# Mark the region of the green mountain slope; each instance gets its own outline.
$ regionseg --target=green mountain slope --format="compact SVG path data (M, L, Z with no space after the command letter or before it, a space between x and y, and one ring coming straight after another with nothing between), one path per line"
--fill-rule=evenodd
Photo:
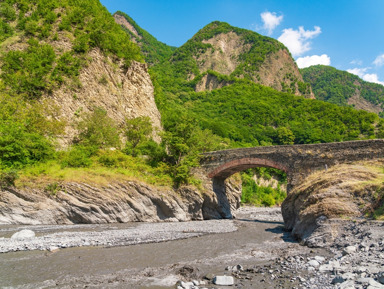
M145 57L146 62L150 65L152 65L168 59L177 47L168 46L168 45L159 41L153 36L139 26L133 19L123 12L118 11L113 15L116 22L123 27L123 28L130 36L131 40L139 45Z
M114 21L109 12L96 0L66 0L60 1L48 0L26 1L5 0L0 3L2 14L0 26L3 31L0 49L2 53L1 64L1 86L10 94L24 95L28 98L36 98L61 86L70 78L76 83L81 67L89 61L86 56L87 52L94 48L99 48L102 52L124 60L128 67L131 60L143 61L139 49Z
M235 28L225 23L213 22L202 29L189 41L173 53L170 60L154 65L151 70L156 89L156 101L161 112L164 129L174 133L180 133L174 128L184 124L193 123L201 129L210 131L222 138L222 142L230 146L253 146L271 144L307 143L328 142L379 137L383 136L383 122L377 115L362 111L357 111L350 107L343 107L294 95L293 89L286 93L255 83L253 76L263 64L270 54L286 50L284 46L277 41L247 30ZM229 61L220 66L215 55L218 43L222 45L218 52L219 56L230 52L237 51L238 57L235 62ZM217 84L201 90L197 89L200 82L210 80ZM292 59L289 55L289 59L277 58L286 67ZM213 54L212 58L200 58ZM300 83L306 88L306 83Z
M383 116L384 102L384 86L377 84L364 81L355 75L345 71L341 71L329 66L315 65L301 70L304 80L310 83L316 98L322 100L344 106L351 105L358 109L362 109L377 113Z
M192 38L174 52L169 61L159 66L159 69L167 70L171 77L185 83L195 80L194 86L197 91L213 89L206 85L207 77L207 73L211 75L211 80L219 75L227 78L229 82L236 78L244 78L260 84L272 87L278 90L297 94L311 96L310 86L304 83L298 69L289 52L284 45L274 39L264 36L252 31L234 27L226 23L216 21L206 26L195 34ZM222 85L226 85L223 81Z

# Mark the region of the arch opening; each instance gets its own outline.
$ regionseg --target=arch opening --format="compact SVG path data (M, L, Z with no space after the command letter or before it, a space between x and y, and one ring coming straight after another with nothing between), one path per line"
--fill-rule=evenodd
M228 218L234 210L237 210L241 204L270 207L271 206L280 205L287 195L288 169L281 164L270 160L257 158L243 158L241 159L233 160L223 164L211 171L208 175L213 181L213 189L218 197L219 203L225 213L222 217ZM241 171L240 178L236 180L241 185L235 196L237 196L237 202L233 198L233 188L236 187L229 177ZM281 178L277 177L278 175L283 176L285 182L281 182ZM271 168L276 170L263 170L263 168ZM228 194L228 189L232 190L232 193ZM232 182L228 187L228 182ZM269 178L266 177L268 174Z

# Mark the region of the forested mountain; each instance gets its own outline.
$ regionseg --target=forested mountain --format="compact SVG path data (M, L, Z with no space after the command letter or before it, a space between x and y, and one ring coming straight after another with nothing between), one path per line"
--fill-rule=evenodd
M174 52L169 60L160 65L161 69L167 70L170 77L178 82L187 83L194 80L195 91L208 90L226 85L236 79L245 79L283 91L299 95L311 96L310 86L304 83L298 68L286 47L276 40L251 31L234 27L226 23L217 21L208 25L199 31L188 41Z
M384 124L376 115L346 107L342 107L280 91L258 83L254 76L259 74L269 55L274 55L277 67L287 67L293 71L297 68L285 47L277 41L250 31L233 27L226 23L213 22L202 29L190 40L174 52L169 59L158 63L151 68L151 73L156 89L156 100L162 115L162 121L166 131L177 134L179 127L187 126L193 123L202 129L207 130L222 138L221 143L230 146L252 146L272 144L296 144L341 141L363 138L372 138L384 135ZM307 89L309 85L294 78L291 93L294 85L301 85ZM278 52L286 52L289 58L276 57ZM277 79L282 75L277 74L270 77ZM202 81L206 85L201 87ZM183 138L189 134L185 133Z
M357 76L348 72L339 70L329 66L317 65L302 69L301 72L305 81L311 84L314 93L316 98L322 100L339 105L344 106L351 105L357 109L361 109L379 114L383 117L384 103L384 85L367 82L361 79Z

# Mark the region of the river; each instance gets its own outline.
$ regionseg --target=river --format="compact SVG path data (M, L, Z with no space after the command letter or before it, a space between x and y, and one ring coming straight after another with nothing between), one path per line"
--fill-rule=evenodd
M0 277L2 288L147 288L151 289L174 288L177 281L192 279L201 280L208 274L218 275L229 274L225 267L238 265L247 266L266 264L282 256L291 255L308 250L291 239L289 233L284 232L280 208L246 208L239 209L234 220L219 220L177 223L149 223L57 226L0 226L0 248L6 248L10 251L27 247L32 250L2 253L0 255ZM35 240L25 241L24 245L16 244L11 245L10 235L25 228L33 230L36 234ZM251 282L243 282L243 288L273 288L268 285L254 287ZM40 246L48 250L33 250ZM211 288L217 288L213 285L205 285Z

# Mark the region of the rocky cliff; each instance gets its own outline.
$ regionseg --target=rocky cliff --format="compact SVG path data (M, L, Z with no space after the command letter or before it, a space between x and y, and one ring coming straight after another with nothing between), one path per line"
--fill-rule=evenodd
M45 97L52 101L60 108L60 118L64 119L68 123L63 141L64 144L68 144L77 133L72 124L81 119L81 116L97 107L104 109L112 119L120 125L124 124L125 118L133 118L141 116L147 116L151 119L155 132L153 136L155 140L159 141L158 132L162 131L160 114L155 103L154 96L154 90L151 79L148 73L146 64L133 61L127 69L124 68L123 63L117 65L113 63L111 58L104 55L97 48L87 54L91 61L80 71L79 80L81 85L74 89L70 89L64 86Z
M117 24L119 24L129 35L131 40L136 43L140 48L145 57L146 63L151 66L168 59L176 48L168 45L159 41L153 36L145 30L138 25L133 19L123 12L118 11L113 15Z
M292 189L285 200L282 205L282 212L286 229L291 230L293 235L307 244L315 246L319 246L332 240L338 233L338 226L328 222L328 220L337 218L341 219L358 218L365 216L372 216L376 210L383 206L383 194L384 190L382 181L383 177L383 161L370 161L341 165L337 165L329 169L325 172L323 171L312 174L301 183Z
M112 183L106 186L99 186L82 183L61 183L55 189L39 188L9 188L0 190L0 224L56 224L133 222L184 221L222 218L231 215L231 211L240 207L241 184L235 179L231 179L224 185L230 206L226 208L220 206L221 195L212 191L212 187L209 181L203 185L203 192L191 186L185 186L175 190L164 187L156 187L135 181L129 181L122 183Z
M123 125L126 118L130 119L140 116L148 116L157 132L162 131L160 115L154 100L154 88L141 52L138 46L132 42L120 26L116 24L112 16L98 0L82 1L58 1L48 0L22 3L11 6L7 3L3 3L13 17L9 18L0 13L0 20L7 22L10 32L0 44L1 69L0 73L1 93L25 96L27 100L35 99L47 102L50 106L59 108L59 112L55 117L66 122L66 130L59 140L62 145L67 146L76 134L76 123L87 113L97 108L103 109L119 125ZM156 131L153 135L156 141L160 141Z

